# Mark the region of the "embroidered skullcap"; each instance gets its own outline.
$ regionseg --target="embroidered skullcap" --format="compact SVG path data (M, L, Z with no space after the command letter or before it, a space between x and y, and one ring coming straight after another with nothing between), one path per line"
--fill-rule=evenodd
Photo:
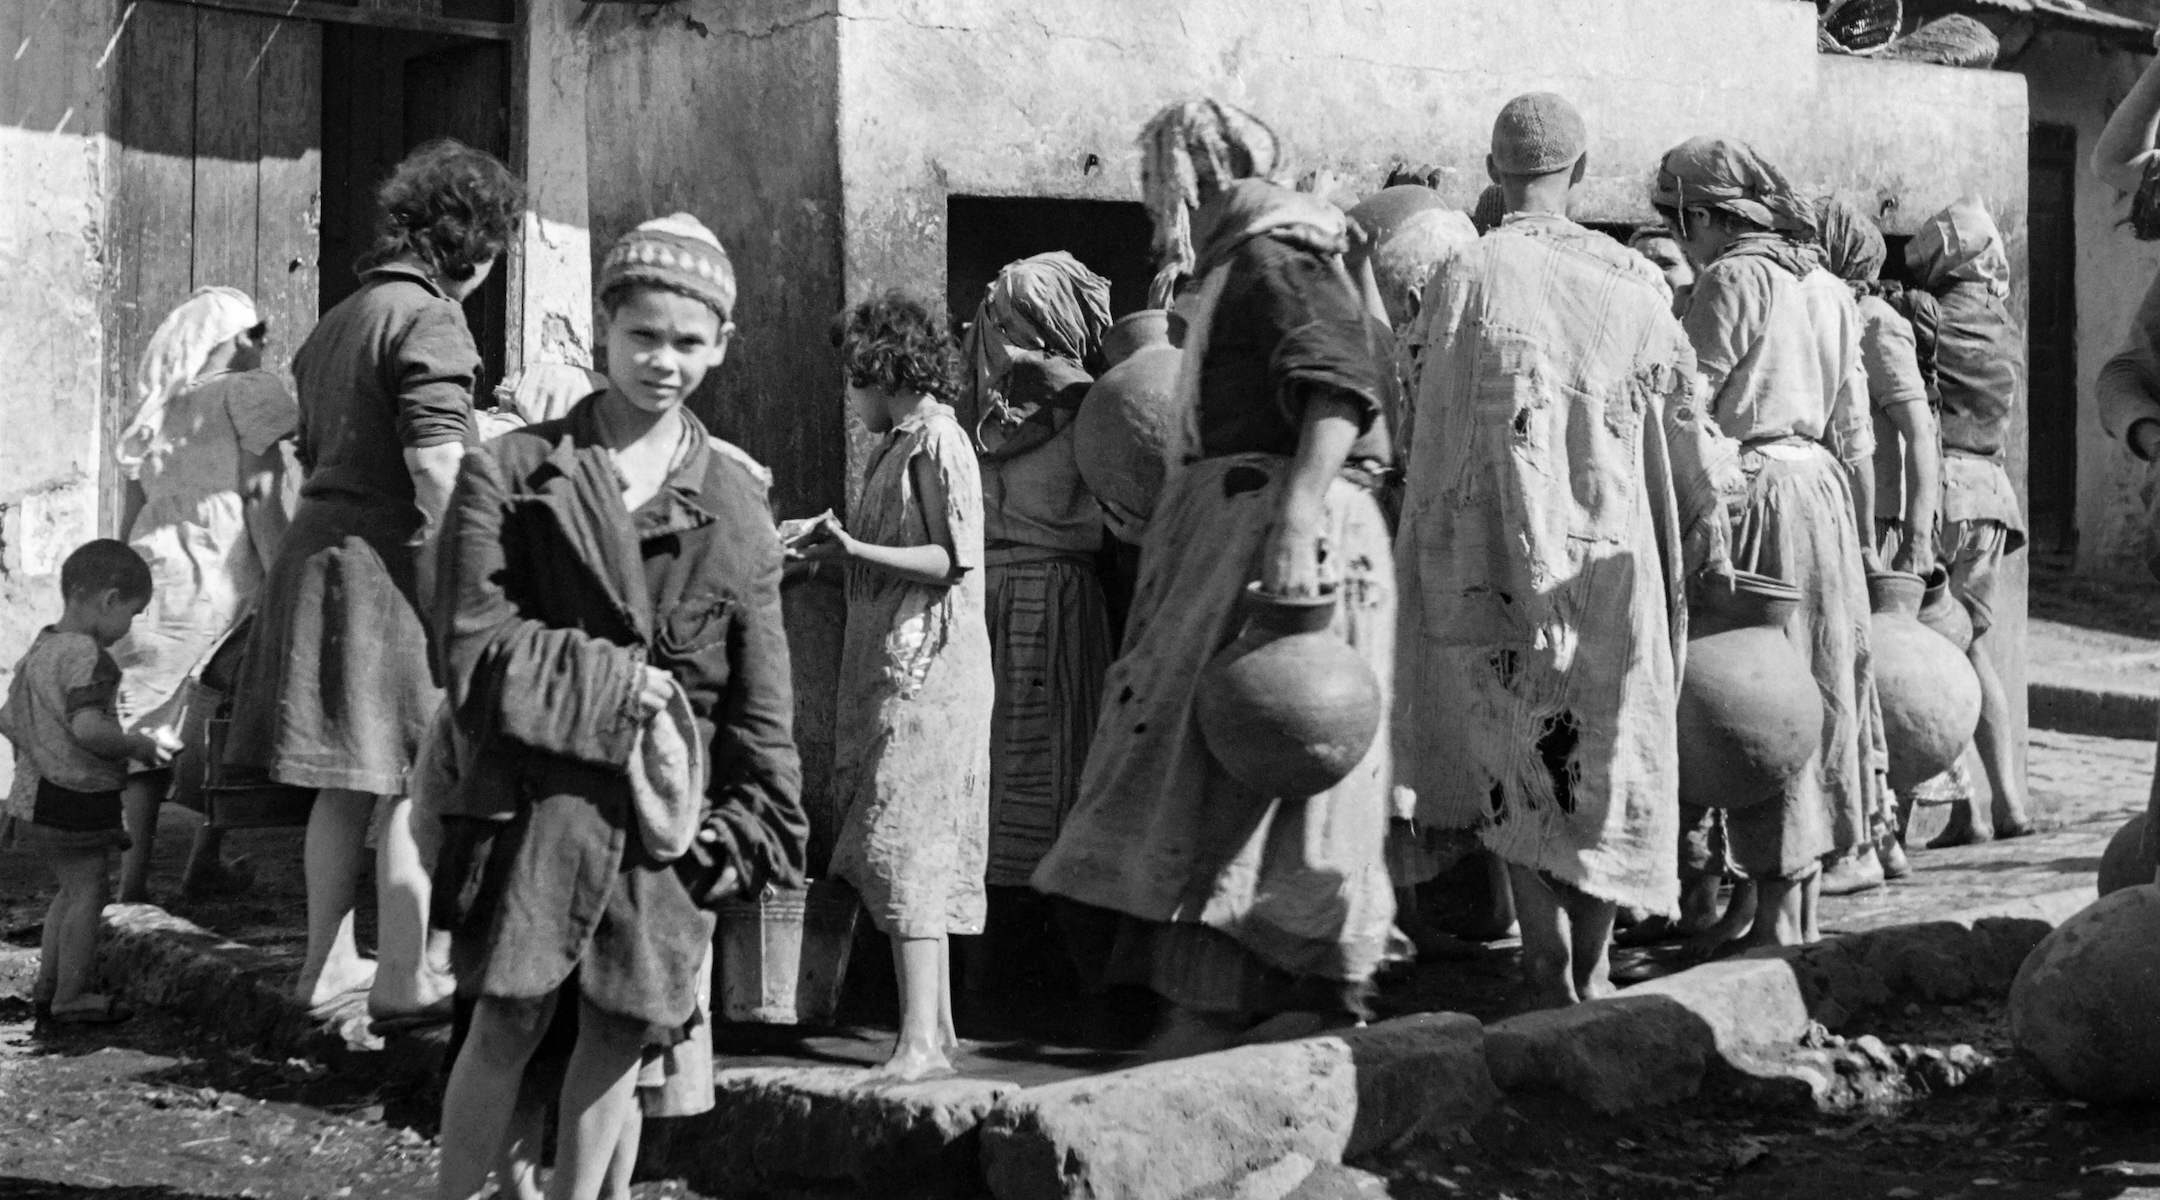
M626 284L647 285L679 293L707 304L725 321L730 319L736 296L736 281L730 258L714 234L692 215L680 212L642 223L616 241L604 257L599 274L599 292L604 298L611 290Z
M1587 150L1587 132L1583 119L1571 103L1555 93L1543 92L1520 95L1503 106L1492 129L1491 151L1495 166L1503 174L1514 176L1542 176L1572 167Z

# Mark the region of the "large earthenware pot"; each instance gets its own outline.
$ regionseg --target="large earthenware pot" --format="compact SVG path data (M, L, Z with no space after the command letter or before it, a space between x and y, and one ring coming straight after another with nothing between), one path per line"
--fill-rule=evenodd
M1975 635L1970 613L1950 590L1948 570L1938 563L1926 577L1922 601L1917 615L1920 623L1950 640L1961 652L1969 650Z
M1330 629L1337 601L1331 592L1313 599L1274 598L1252 583L1244 592L1244 625L1236 639L1209 662L1198 684L1196 715L1205 742L1214 758L1232 778L1267 796L1307 796L1323 792L1345 778L1364 758L1377 732L1383 701L1375 674L1361 656Z
M1967 659L1947 637L1921 624L1918 617L1925 586L1920 577L1907 572L1871 572L1868 582L1873 611L1870 634L1874 675L1879 695L1889 759L1889 783L1900 792L1950 768L1970 742L1979 718L1981 698L1977 677Z
M2160 991L2160 888L2147 884L2110 893L2062 923L2030 951L2008 996L2011 1027L2016 1047L2045 1080L2076 1098L2100 1104L2160 1102L2160 1019L2155 1019L2153 1000Z
M1742 808L1772 799L1812 760L1821 742L1824 712L1807 660L1785 631L1801 599L1799 591L1768 576L1739 571L1730 590L1713 580L1701 588L1690 611L1690 637L1677 710L1681 799L1705 807Z
M1166 312L1147 309L1119 319L1104 336L1104 350L1112 365L1095 381L1083 401L1074 426L1074 450L1080 475L1092 494L1122 507L1144 519L1151 514L1165 479L1167 445L1183 416L1176 410L1176 389L1181 353L1169 340Z
M1385 242L1400 225L1419 212L1447 207L1445 201L1431 188L1413 184L1404 184L1385 188L1366 197L1349 210L1348 214L1368 236L1370 245L1377 246Z
M2148 821L2147 813L2140 813L2131 817L2114 835L2105 849L2097 875L2098 894L2105 896L2128 887L2153 884L2160 869L2160 860L2145 851L2144 834Z

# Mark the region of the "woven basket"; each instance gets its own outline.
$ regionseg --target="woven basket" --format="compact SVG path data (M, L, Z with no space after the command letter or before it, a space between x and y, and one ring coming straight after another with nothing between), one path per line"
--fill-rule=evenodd
M1896 38L1902 26L1903 16L1901 0L1834 0L1821 13L1818 40L1819 49L1856 56L1873 56L1884 52Z
M1975 18L1955 13L1930 22L1890 45L1884 56L1895 59L1974 69L1986 69L1992 67L2000 51L2000 44L1993 32Z

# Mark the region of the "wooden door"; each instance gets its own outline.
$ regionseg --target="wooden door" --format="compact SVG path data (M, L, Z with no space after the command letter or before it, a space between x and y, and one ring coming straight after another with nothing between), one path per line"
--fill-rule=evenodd
M2077 399L2074 194L2079 161L2074 127L2043 124L2032 127L2029 147L2029 194L2028 419L2028 517L2034 550L2045 553L2074 551L2077 483Z
M321 35L316 25L152 0L131 5L116 46L117 70L110 127L115 135L113 186L105 227L108 280L106 445L136 409L136 362L159 321L197 287L225 284L249 292L271 327L267 367L288 374L291 354L313 325L317 311L321 165ZM106 490L106 527L116 525L122 493L117 478Z

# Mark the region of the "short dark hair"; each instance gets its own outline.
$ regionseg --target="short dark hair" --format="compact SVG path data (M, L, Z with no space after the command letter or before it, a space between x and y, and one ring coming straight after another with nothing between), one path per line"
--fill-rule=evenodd
M65 559L61 571L62 597L69 599L98 595L110 589L126 600L145 599L152 595L154 587L151 571L144 559L127 543L114 539L96 539L77 548Z
M375 241L359 263L362 270L409 254L430 265L441 277L458 282L470 278L483 264L500 255L514 233L525 204L524 187L498 158L452 139L442 137L413 150L378 188Z
M919 392L943 399L953 396L958 372L958 350L945 324L926 303L896 288L855 304L835 318L831 333L833 344L839 348L849 384L859 387L874 388L896 393Z

